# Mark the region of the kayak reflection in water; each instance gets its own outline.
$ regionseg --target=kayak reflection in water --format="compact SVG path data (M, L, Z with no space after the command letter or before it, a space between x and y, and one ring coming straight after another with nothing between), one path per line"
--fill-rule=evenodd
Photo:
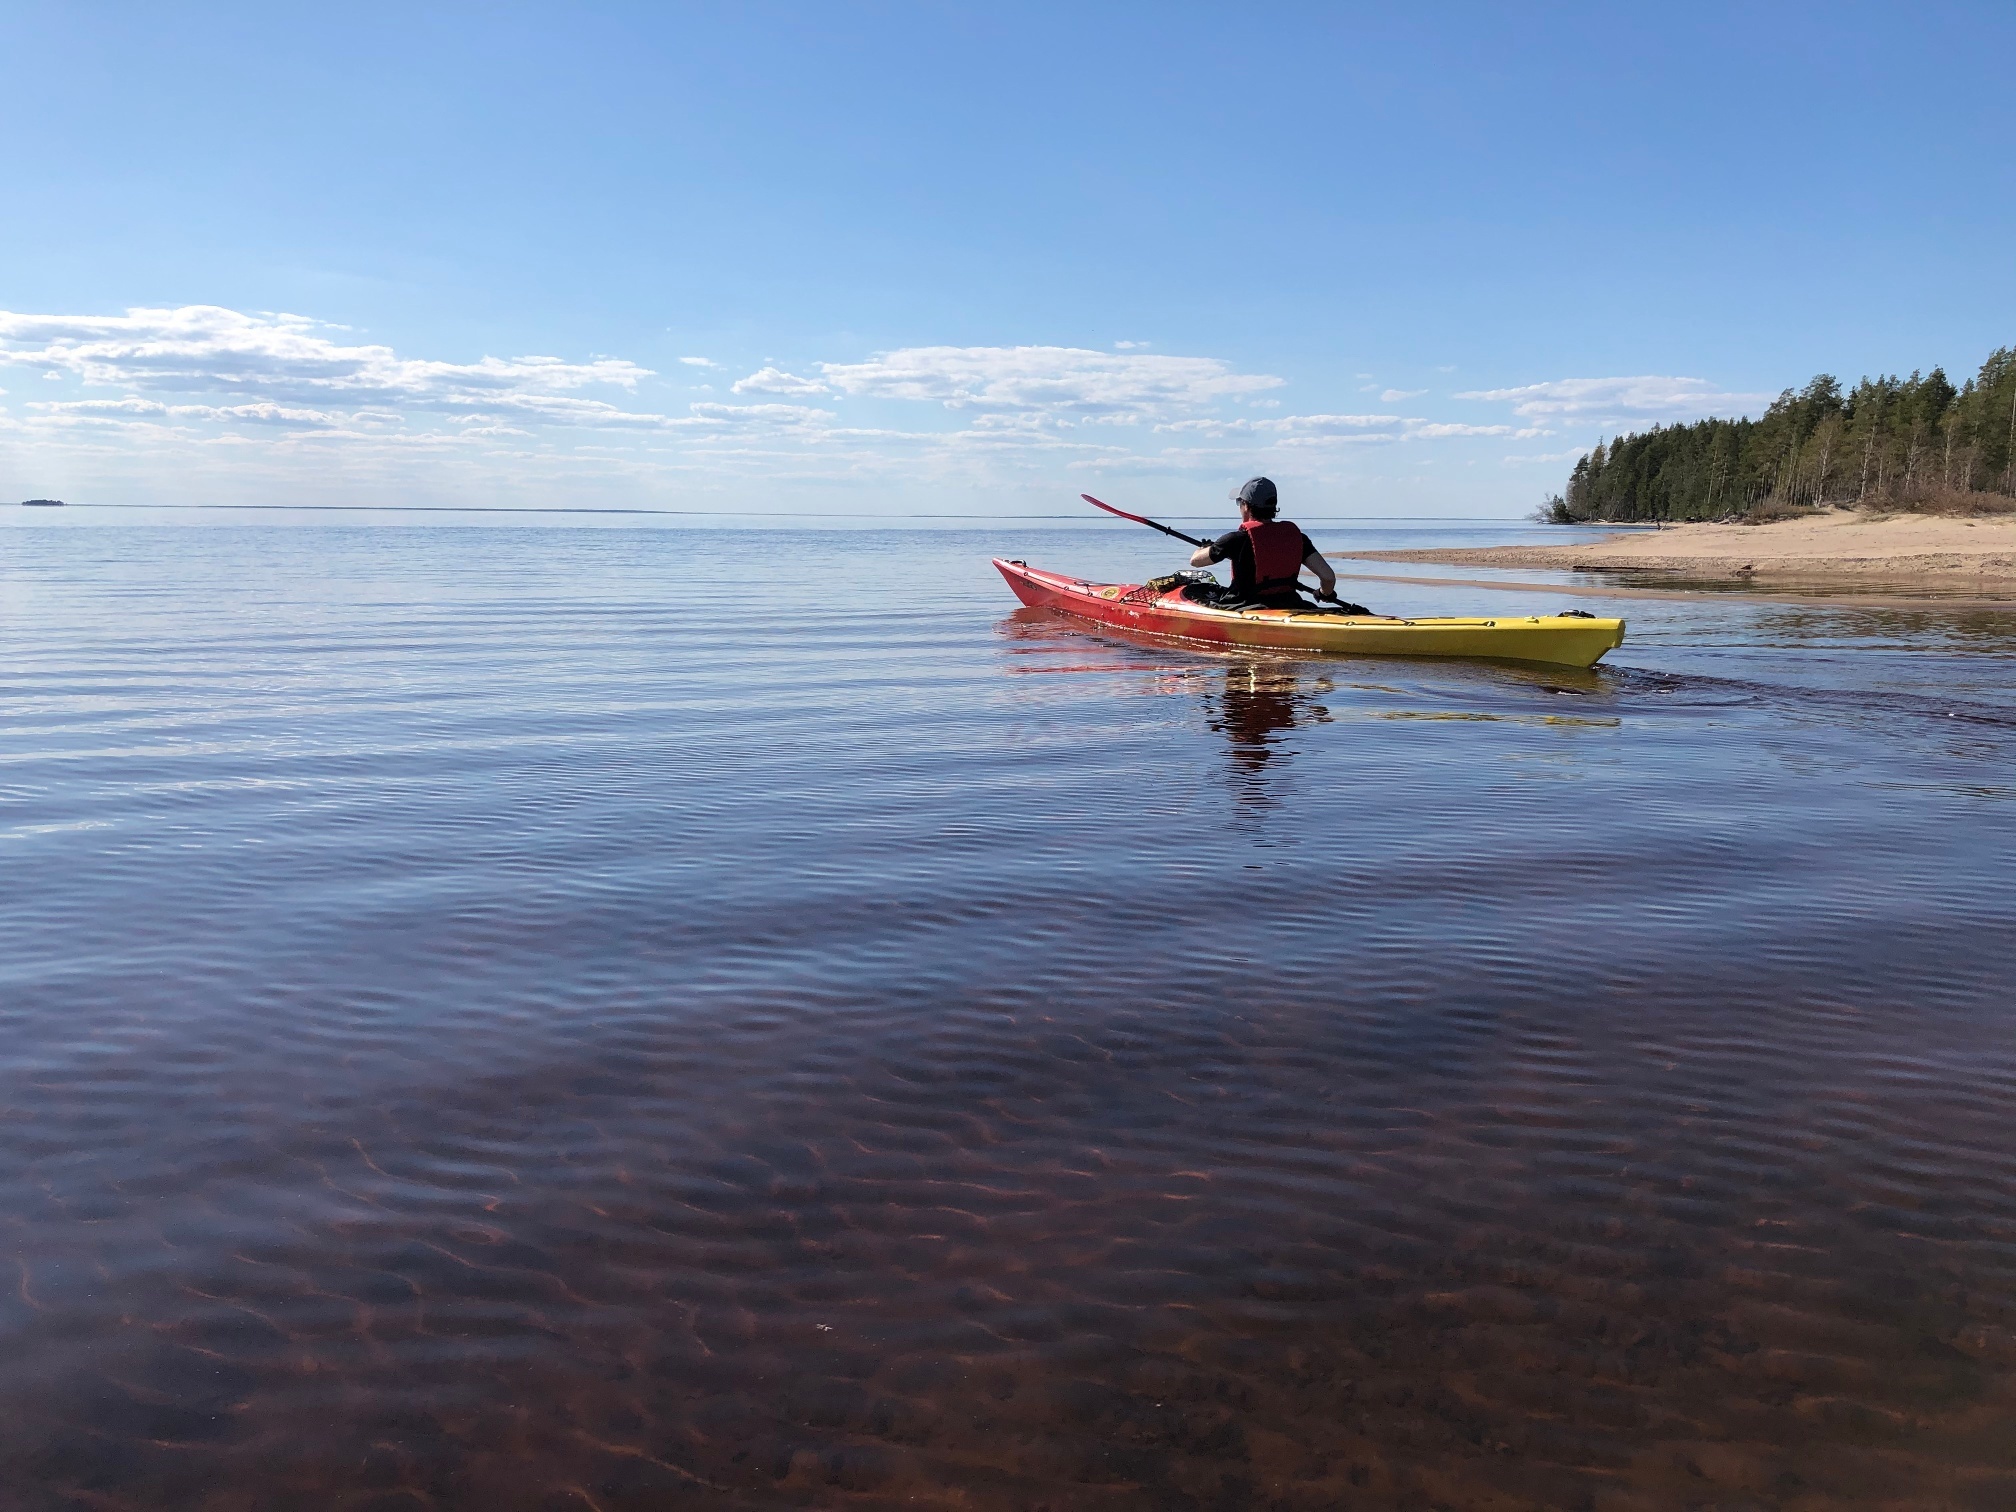
M1329 721L1329 710L1311 696L1329 692L1335 684L1323 677L1306 689L1299 674L1291 668L1260 663L1242 663L1226 668L1224 686L1216 698L1206 694L1206 720L1210 727L1228 738L1238 800L1263 805L1273 800L1268 790L1270 763L1291 753L1278 739L1281 733L1302 725Z
M1196 549L1189 561L1192 568L1206 568L1224 560L1232 563L1232 597L1237 604L1289 609L1313 609L1299 594L1299 573L1305 566L1315 574L1325 597L1335 600L1336 574L1306 535L1293 522L1278 520L1278 491L1272 480L1264 476L1252 478L1233 494L1240 510L1241 526ZM1348 604L1342 606L1347 613L1369 614L1363 606Z

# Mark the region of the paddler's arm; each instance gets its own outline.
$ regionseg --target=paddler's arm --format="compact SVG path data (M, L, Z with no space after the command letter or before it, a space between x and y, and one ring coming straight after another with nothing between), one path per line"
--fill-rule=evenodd
M1200 544L1189 559L1189 565L1193 568L1208 568L1227 558L1227 538L1222 536L1215 540Z
M1334 570L1324 558L1312 548L1304 560L1304 566L1315 574L1324 593L1334 597L1336 593L1336 576Z
M1189 565L1194 568L1208 568L1231 557L1235 546L1243 545L1245 538L1240 531L1235 530L1224 534L1214 540L1200 544L1189 560Z

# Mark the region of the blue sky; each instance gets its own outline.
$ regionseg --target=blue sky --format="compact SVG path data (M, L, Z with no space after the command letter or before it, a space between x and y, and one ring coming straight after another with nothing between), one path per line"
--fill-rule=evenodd
M1524 514L1598 435L1711 413L1753 412L1787 383L1944 363L1957 378L2016 331L2016 5L1243 7L1170 5L6 5L0 17L9 81L0 95L0 499L44 492L76 501L544 505L819 511L1060 512L1083 489L1184 514L1215 509L1239 478L1267 469L1305 515Z

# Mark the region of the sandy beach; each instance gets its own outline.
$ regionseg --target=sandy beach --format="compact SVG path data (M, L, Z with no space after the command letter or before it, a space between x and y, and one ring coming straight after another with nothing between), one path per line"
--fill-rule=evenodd
M1969 519L1919 515L1881 516L1834 510L1815 517L1757 526L1688 524L1656 529L1624 528L1602 541L1561 545L1368 551L1327 554L1349 559L1449 563L1499 567L1655 571L1700 578L1811 578L1848 576L1884 580L1928 579L1943 582L2016 583L2016 515Z

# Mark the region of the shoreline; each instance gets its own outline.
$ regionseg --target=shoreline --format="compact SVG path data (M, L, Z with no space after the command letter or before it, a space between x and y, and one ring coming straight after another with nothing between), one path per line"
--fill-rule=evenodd
M1536 545L1325 552L1326 556L1345 559L1574 570L1666 573L1703 579L1914 580L1932 584L2016 585L2016 516L1993 516L1969 519L1918 515L1869 516L1850 512L1836 513L1763 525L1678 524L1653 531L1638 527L1618 529L1602 540L1557 546Z
M1338 571L1339 580L1435 587L1527 592L1611 600L1626 599L1708 602L1772 603L1792 606L1900 610L2016 610L2016 580L2011 580L2006 593L1994 596L1965 596L1940 593L1819 591L1841 583L1841 579L1808 574L1803 581L1816 591L1767 593L1750 590L1753 578L1727 579L1746 586L1728 589L1556 584L1509 580L1409 576ZM1947 580L1920 579L1925 589L1948 587ZM1790 577L1774 580L1788 587L1797 587L1802 580ZM1895 586L1890 579L1878 584L1855 583L1857 588Z

